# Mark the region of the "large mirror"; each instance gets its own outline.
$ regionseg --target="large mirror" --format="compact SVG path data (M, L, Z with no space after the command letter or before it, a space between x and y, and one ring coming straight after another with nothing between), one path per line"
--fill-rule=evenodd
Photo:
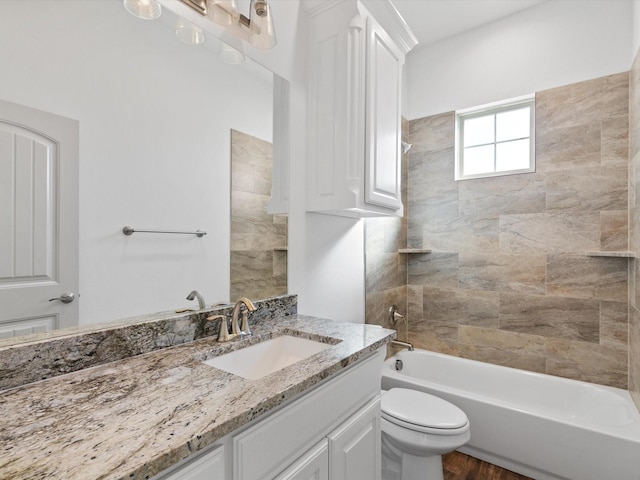
M71 0L3 0L0 4L0 61L4 67L0 80L0 100L77 120L79 128L78 203L79 242L77 249L79 284L77 293L78 323L82 326L137 315L196 306L185 298L191 290L199 290L208 305L233 301L230 290L231 130L268 142L272 141L273 89L271 73L247 59L240 66L223 62L219 54L221 46L215 38L209 36L203 46L188 45L175 36L178 18L166 9L157 21L140 20L127 13L120 0L80 2ZM127 225L137 229L207 231L205 236L139 233L126 236L122 230ZM11 282L5 280L0 289L9 293ZM3 219L13 214L3 206ZM37 301L48 305L47 297Z

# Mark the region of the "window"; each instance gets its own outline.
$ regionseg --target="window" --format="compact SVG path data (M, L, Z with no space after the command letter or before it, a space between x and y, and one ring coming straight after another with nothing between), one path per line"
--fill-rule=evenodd
M528 97L457 112L456 117L456 160L455 179L459 180L531 172L535 172L534 137L534 96Z

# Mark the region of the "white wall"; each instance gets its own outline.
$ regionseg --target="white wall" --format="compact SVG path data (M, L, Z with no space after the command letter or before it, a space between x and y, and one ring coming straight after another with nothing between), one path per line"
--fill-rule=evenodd
M457 109L466 108L532 93L541 90L629 70L632 58L632 2L603 0L578 1L572 0L552 0L479 28L432 45L415 48L407 57L408 110L404 112L408 120Z
M212 52L178 43L167 16L163 15L164 23L139 20L125 12L121 0L100 2L3 0L0 4L0 98L72 118L80 121L80 323L89 323L189 306L185 296L193 289L198 289L209 303L229 299L230 128L271 141L272 85L235 67L220 63ZM155 229L201 229L209 232L204 238L139 234L126 238L121 231L123 225Z

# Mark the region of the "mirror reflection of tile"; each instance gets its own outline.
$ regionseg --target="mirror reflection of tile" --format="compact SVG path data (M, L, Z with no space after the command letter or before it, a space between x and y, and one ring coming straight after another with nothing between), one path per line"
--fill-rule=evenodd
M272 143L232 129L231 136L231 175L232 179L231 186L231 289L230 297L232 301L243 296L251 298L264 298L286 294L287 290L287 216L275 216L267 213L267 204L271 195L271 187L273 152Z

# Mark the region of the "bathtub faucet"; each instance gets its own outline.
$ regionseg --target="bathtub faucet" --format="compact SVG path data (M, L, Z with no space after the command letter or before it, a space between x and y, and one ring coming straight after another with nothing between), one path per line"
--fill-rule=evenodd
M406 348L410 351L414 351L414 347L413 347L412 343L400 341L398 340L392 340L391 344L394 346L402 347Z

